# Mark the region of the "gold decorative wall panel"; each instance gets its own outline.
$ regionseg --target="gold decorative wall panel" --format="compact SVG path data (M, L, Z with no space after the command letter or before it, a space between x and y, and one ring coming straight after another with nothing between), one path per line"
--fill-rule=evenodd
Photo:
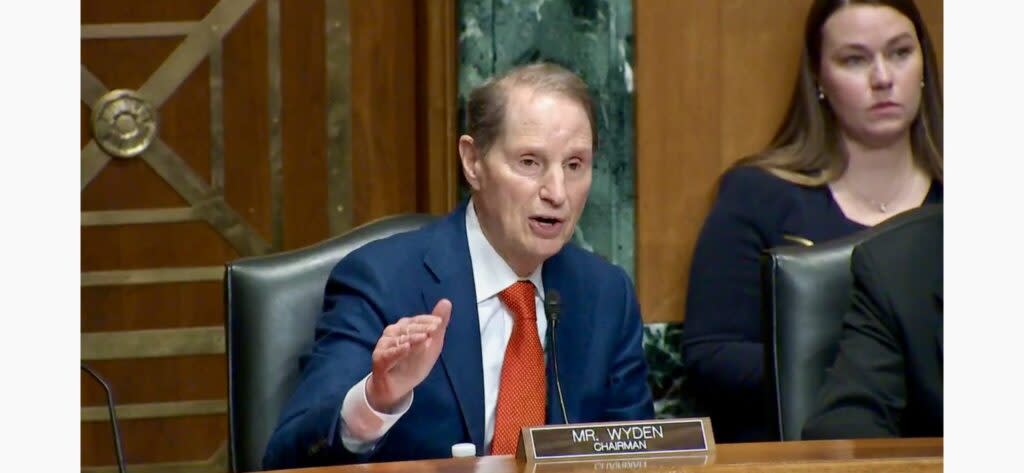
M228 458L227 447L226 444L219 448L208 460L189 462L180 462L149 464L141 464L131 465L127 467L132 473L222 473L227 471L227 464ZM117 466L110 466L108 467L86 467L82 468L82 473L118 473Z
M81 40L130 41L145 38L183 38L135 91L105 75L106 84L83 63L81 67L81 103L90 110L112 89L128 89L125 93L137 94L153 107L155 117L204 61L208 70L209 124L209 169L195 169L170 143L159 137L162 122L151 142L137 158L160 177L187 206L156 208L126 208L82 211L81 220L83 231L87 228L161 224L201 221L211 226L240 256L258 255L282 249L283 236L282 199L283 150L282 143L281 0L211 0L212 8L200 21L152 21L132 23L82 24ZM225 175L225 38L240 21L255 14L265 16L267 63L267 109L269 148L267 155L247 157L256 165L268 166L271 216L269 241L250 220L251 208L236 209L226 201L224 190L232 177ZM225 350L224 329L220 326L141 330L125 330L82 333L81 360L100 363L196 355L223 355ZM139 285L165 285L201 281L221 281L223 266L181 266L82 271L81 288L128 287ZM222 416L228 412L224 398L159 402L130 403L117 406L121 421L216 415ZM223 443L210 458L198 461L151 463L131 463L131 472L172 473L226 472L228 455ZM81 150L81 188L83 192L112 164L112 156L95 140L89 140ZM83 406L81 422L106 422L109 418L104 405ZM117 471L113 466L88 467L81 471L95 473Z
M224 269L218 265L209 267L191 267L126 270L92 271L81 273L81 283L82 287L149 284L222 280Z
M156 223L168 223L194 221L201 219L197 209L189 207L177 208L154 209L138 210L100 211L81 212L81 226L99 226Z
M103 1L82 2L81 49L81 291L82 357L108 378L118 395L130 472L226 472L226 374L222 332L221 264L239 257L309 245L373 219L397 212L444 212L454 201L454 126L455 0L356 1L346 0L182 0L171 2ZM133 159L113 159L91 140L90 109L103 94L121 89L135 92L153 106L159 129L149 147ZM81 380L83 472L114 472L102 389L85 379Z
M326 51L327 99L328 106L327 117L327 186L328 196L327 216L331 235L337 235L353 227L353 210L344 206L352 200L351 132L352 116L350 56L351 36L348 19L349 15L349 0L337 1L325 0L326 34Z
M81 39L104 39L177 36L185 36L195 29L197 22L183 21L177 22L157 22L100 24L82 25Z
M203 415L225 414L227 410L226 400L221 399L217 400L209 400L135 404L122 404L117 406L116 412L118 420L125 420ZM109 421L109 413L106 406L82 407L81 414L81 421L86 422Z
M161 357L187 355L223 354L225 349L224 331L222 327L196 327L190 328L84 333L81 337L81 357L83 361Z
M274 248L281 248L283 244L283 197L283 176L282 135L281 112L282 108L281 75L280 18L280 0L267 0L268 28L267 26L268 75L269 143L270 179L272 244Z

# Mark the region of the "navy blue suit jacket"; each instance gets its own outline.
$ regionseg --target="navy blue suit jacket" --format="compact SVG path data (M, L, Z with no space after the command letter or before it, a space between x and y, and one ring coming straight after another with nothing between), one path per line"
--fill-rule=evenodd
M465 203L447 217L424 228L373 242L351 253L334 268L326 284L324 313L317 325L313 350L300 361L301 380L285 407L265 452L264 468L275 469L334 464L450 457L451 444L473 442L479 454L484 454L484 386L478 312L465 225ZM654 414L642 344L642 322L632 283L623 270L570 243L544 263L542 274L545 291L559 291L562 309L558 327L558 354L548 353L547 423L562 423L550 358L557 355L568 418L572 422L650 419ZM442 297L454 304L441 356L424 381L415 388L413 402L408 411L368 454L352 454L340 441L340 409L347 391L370 372L372 351L384 328L402 317L428 313Z

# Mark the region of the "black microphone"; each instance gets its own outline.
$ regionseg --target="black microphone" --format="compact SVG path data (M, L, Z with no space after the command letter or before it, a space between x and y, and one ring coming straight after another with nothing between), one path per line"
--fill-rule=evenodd
M119 432L114 403L113 394L107 382L100 376L84 363L81 363L81 369L93 377L103 388L105 392L107 400L107 404L111 421L112 430L116 457L118 464L118 472L125 473L124 458L121 443L121 437Z
M548 290L545 299L544 303L546 315L549 321L548 335L550 336L552 352L552 360L554 371L556 389L564 423L569 425L560 380L557 356L557 326L560 314L560 296L558 292L554 290Z

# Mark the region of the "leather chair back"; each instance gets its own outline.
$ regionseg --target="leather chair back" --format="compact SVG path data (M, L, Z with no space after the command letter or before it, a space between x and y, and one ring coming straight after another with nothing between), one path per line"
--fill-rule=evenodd
M260 471L265 448L283 406L296 387L299 375L298 358L311 349L316 321L321 313L326 280L331 270L347 254L369 242L395 234L420 228L436 218L428 215L399 215L378 220L312 246L278 254L240 259L226 265L225 290L229 401L229 452L231 472Z
M763 326L766 332L766 373L778 426L779 437L783 440L800 440L803 426L817 405L818 392L824 381L826 371L833 363L837 352L843 317L849 308L852 289L850 261L854 247L868 238L941 210L941 205L921 207L899 214L873 227L841 239L811 246L789 246L770 249L762 255Z

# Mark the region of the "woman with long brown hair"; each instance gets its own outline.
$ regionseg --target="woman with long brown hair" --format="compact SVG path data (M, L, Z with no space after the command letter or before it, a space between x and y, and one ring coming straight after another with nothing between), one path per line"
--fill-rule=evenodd
M721 177L717 199L703 226L693 257L682 346L684 359L699 400L709 408L717 439L722 442L776 439L776 430L769 425L764 393L764 354L760 317L759 254L767 248L795 244L811 244L845 236L874 225L899 212L942 200L942 94L933 46L918 9L911 0L815 0L807 17L799 74L786 117L766 150L741 160Z

